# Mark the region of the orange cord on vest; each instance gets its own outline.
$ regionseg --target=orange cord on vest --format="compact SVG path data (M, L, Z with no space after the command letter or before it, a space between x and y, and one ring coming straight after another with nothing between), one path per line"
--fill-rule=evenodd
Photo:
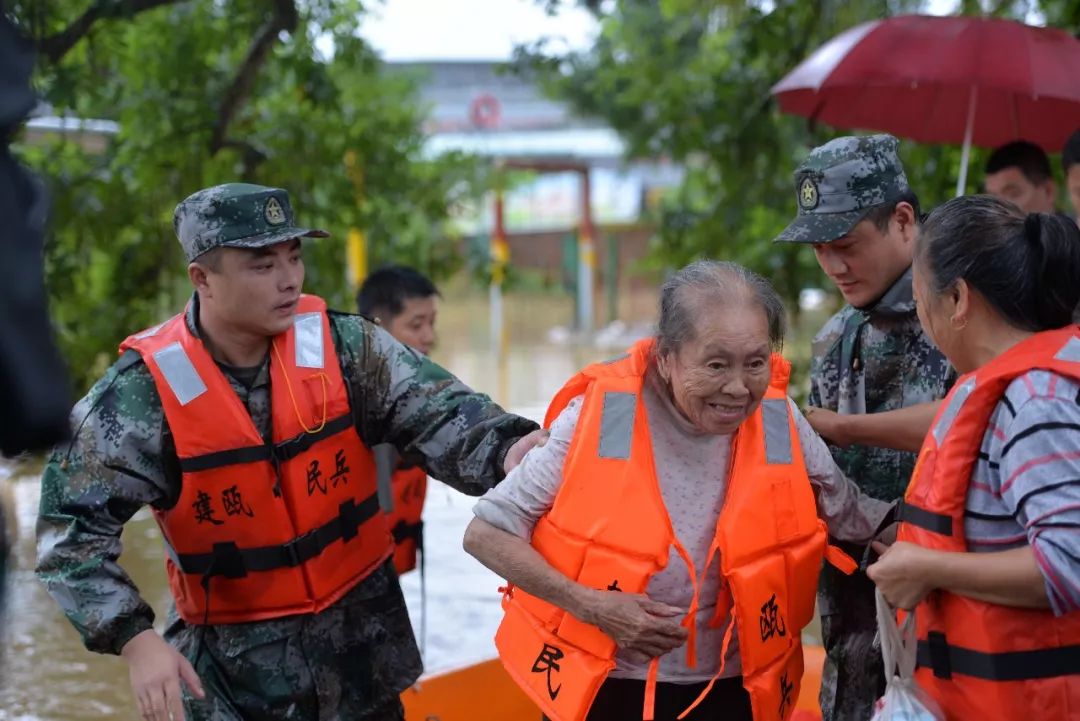
M278 363L283 369L283 376L298 422L307 434L313 434L322 430L326 426L328 410L328 386L329 380L326 374L321 371L308 377L318 376L322 382L323 400L322 419L318 426L314 428L308 427L299 409L289 377L288 371L281 357L276 344L272 341L271 346Z

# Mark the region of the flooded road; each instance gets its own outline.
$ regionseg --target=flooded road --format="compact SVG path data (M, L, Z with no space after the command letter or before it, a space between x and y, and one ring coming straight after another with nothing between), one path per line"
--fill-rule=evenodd
M119 658L86 652L77 634L34 576L34 526L38 502L38 468L21 467L5 478L0 468L0 490L9 496L3 500L15 511L17 532L14 565L7 596L5 657L0 672L0 721L73 721L138 718L129 687L126 664ZM550 296L508 297L506 305L511 350L501 363L490 352L486 296L471 294L442 302L438 321L440 344L433 357L475 389L488 393L508 409L539 420L552 394L585 363L613 356L634 335L608 333L607 348L552 342L568 335L556 329L573 317L570 299ZM461 551L460 540L473 501L435 482L431 487L425 512L428 532L426 666L432 671L493 655L492 635L499 618L497 579ZM124 553L120 561L157 613L159 631L168 605L169 594L163 566L161 537L149 512L144 509L126 526L123 537ZM416 571L402 580L415 626L420 622L420 578ZM638 322L650 318L651 298L637 299L630 312Z

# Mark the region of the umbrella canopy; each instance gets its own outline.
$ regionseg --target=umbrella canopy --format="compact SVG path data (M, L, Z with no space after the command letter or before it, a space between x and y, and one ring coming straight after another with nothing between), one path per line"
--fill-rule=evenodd
M965 153L959 188L963 187L970 144L993 148L1016 139L1030 140L1049 151L1059 150L1071 133L1080 128L1080 41L1061 30L1028 26L1018 22L991 18L906 15L865 23L832 38L772 88L782 111L844 128L874 129L926 143L964 143Z

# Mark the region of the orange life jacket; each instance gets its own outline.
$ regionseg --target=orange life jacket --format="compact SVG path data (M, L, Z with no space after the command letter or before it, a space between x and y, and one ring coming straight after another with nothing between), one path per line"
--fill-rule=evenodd
M1080 612L1058 618L1049 610L1025 609L984 602L939 590L933 592L915 609L918 640L917 682L936 700L950 721L1003 721L1080 718ZM1073 327L1036 334L958 381L942 405L926 439L900 511L898 539L942 551L967 552L963 514L970 480L992 412L1013 379L1032 369L1045 369L1080 380L1080 328Z
M790 365L777 355L772 358L772 382L759 408L740 426L734 442L728 489L705 567L699 571L675 534L663 503L655 468L642 387L653 350L652 340L635 344L624 359L589 366L569 381L552 402L546 418L548 427L573 397L585 396L563 471L563 483L550 511L535 525L531 543L556 570L590 588L644 593L651 578L666 565L673 545L689 567L695 598L684 622L691 634L686 649L690 666L696 662L694 620L700 603L697 588L718 553L723 585L713 621L717 625L733 615L720 657L724 658L733 633L737 632L745 687L750 695L756 721L790 719L804 671L800 632L813 619L818 573L828 544L825 524L817 517L815 499L804 465L798 435L786 393ZM580 721L585 718L598 690L615 665L616 643L599 629L518 588L508 588L503 599L505 616L495 638L501 659L510 675L553 721ZM643 717L651 720L658 659L654 659L649 671Z
M391 490L393 501L393 508L386 514L395 545L394 556L394 565L399 575L415 569L417 565L417 552L423 550L423 522L421 517L427 488L427 474L421 467L394 470L391 480Z
M272 339L270 367L271 383L272 443L264 441L247 410L201 341L189 332L184 314L125 340L121 348L139 351L154 379L176 447L183 479L179 499L170 510L154 512L166 543L168 577L179 615L191 624L223 624L263 620L295 614L319 612L335 602L388 558L393 549L386 519L379 509L372 455L358 437L323 301L315 296L302 296L292 328Z

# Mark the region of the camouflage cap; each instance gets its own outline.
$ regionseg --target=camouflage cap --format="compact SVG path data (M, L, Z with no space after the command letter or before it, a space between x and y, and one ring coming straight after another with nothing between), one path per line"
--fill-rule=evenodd
M875 206L895 201L904 193L909 191L909 185L897 152L898 140L891 135L881 134L869 136L850 136L838 138L814 149L794 173L798 215L777 238L776 242L826 243L845 235Z
M329 237L326 231L296 227L288 194L285 190L246 183L230 183L200 190L179 203L174 212L174 229L189 263L215 247L261 248L301 237Z

